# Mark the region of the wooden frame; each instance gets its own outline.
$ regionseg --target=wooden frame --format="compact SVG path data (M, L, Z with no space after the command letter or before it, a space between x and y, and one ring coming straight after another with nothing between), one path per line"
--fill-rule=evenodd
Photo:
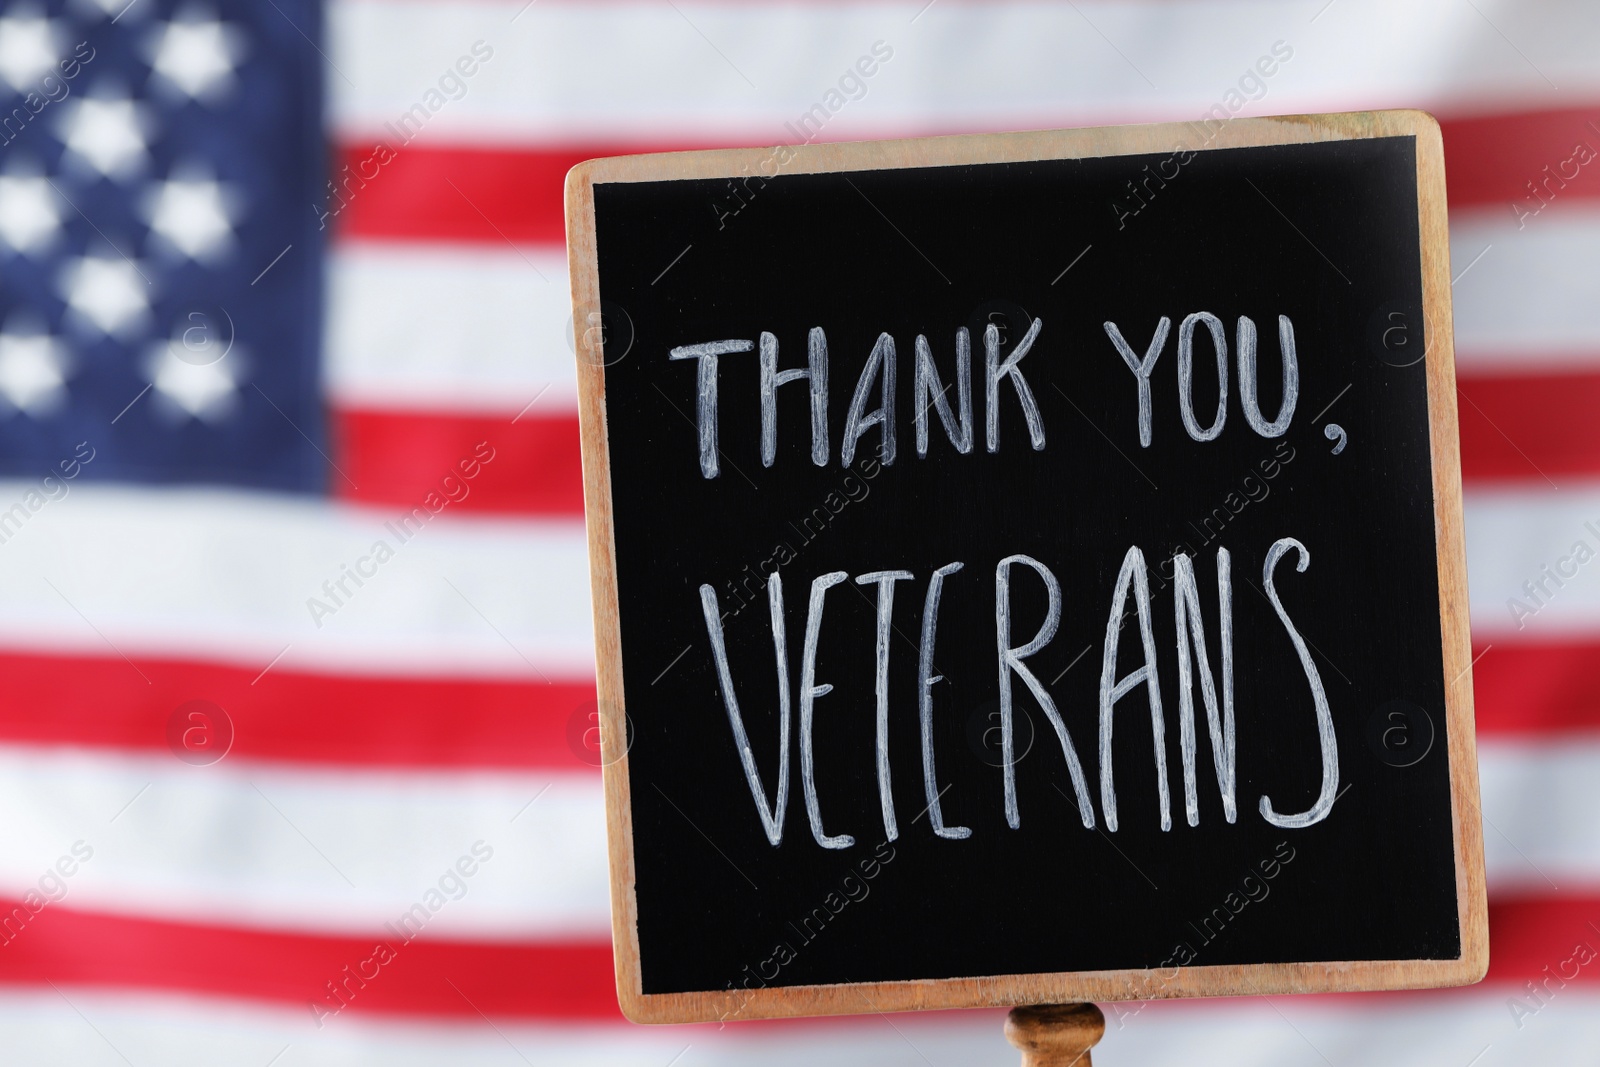
M1172 973L1137 969L660 994L642 993L636 918L630 794L603 360L578 360L582 453L595 627L618 997L623 1011L634 1022L663 1023L927 1009L1200 996L1439 987L1477 982L1487 970L1488 941L1473 709L1442 139L1436 119L1420 110L1234 119L1213 130L1205 150L1396 136L1415 136L1423 302L1428 330L1426 364L1457 899L1463 954L1456 960L1363 961L1183 967ZM600 307L593 192L594 184L740 176L786 158L777 173L794 174L1159 153L1196 141L1195 124L1159 124L886 141L656 154L591 160L574 167L566 179L566 222L574 308Z

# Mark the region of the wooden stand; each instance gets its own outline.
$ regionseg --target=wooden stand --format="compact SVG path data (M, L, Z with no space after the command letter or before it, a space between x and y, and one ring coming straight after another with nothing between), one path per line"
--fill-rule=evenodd
M1008 1014L1005 1025L1005 1035L1009 1042L1022 1051L1022 1067L1091 1067L1090 1049L1103 1037L1105 1025L1103 1013L1096 1005L1088 1003L1014 1007Z

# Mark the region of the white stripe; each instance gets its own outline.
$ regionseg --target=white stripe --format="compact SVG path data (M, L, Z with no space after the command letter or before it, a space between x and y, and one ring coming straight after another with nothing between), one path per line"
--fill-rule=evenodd
M1465 522L1473 637L1479 642L1512 640L1535 641L1600 635L1600 532L1600 482L1562 478L1559 491L1540 481L1503 488L1470 488L1465 494ZM1571 578L1558 574L1556 568L1570 572Z
M529 1024L512 1020L440 1022L344 1013L318 1028L305 1008L256 1006L222 999L63 988L0 993L0 1042L13 1064L46 1064L157 1063L174 1067L237 1063L299 1067L382 1064L386 1067L495 1067L523 1062L531 1067L701 1067L959 1067L1015 1064L1019 1054L1002 1038L1003 1012L907 1013L765 1025L743 1024L720 1028ZM1600 990L1587 983L1556 988L1540 1010L1514 1018L1507 1002L1523 989L1502 985L1380 998L1271 998L1106 1004L1107 1032L1094 1051L1095 1062L1152 1067L1274 1067L1358 1063L1366 1067L1538 1067L1591 1062L1600 1040Z
M165 756L118 755L0 745L0 894L15 899L40 885L50 867L80 840L94 853L71 877L43 885L74 908L173 920L342 934L376 935L412 908L480 840L494 853L475 875L444 886L452 896L425 924L430 936L497 938L607 936L609 920L602 791L598 776L557 773L436 773L303 769L231 759L199 769ZM1593 891L1600 882L1600 774L1600 740L1526 743L1490 738L1480 750L1490 891ZM721 769L736 772L731 756Z
M356 241L338 243L330 259L331 300L326 375L331 399L345 407L517 414L537 397L529 412L572 413L576 408L575 362L569 339L571 307L564 254L548 247L508 248ZM1509 209L1459 212L1451 228L1457 356L1463 372L1523 374L1600 367L1600 314L1593 309L1592 294L1600 290L1600 206L1557 204L1519 229Z
M1295 50L1292 59L1265 82L1266 94L1239 113L1275 114L1474 102L1499 108L1570 99L1600 87L1600 65L1593 63L1598 34L1585 1L1400 5L1384 0L1341 0L1319 15L1313 2L1286 9L1248 1L1176 5L1149 0L1082 0L1074 5L905 1L844 6L812 2L759 4L618 2L599 5L551 2L374 2L338 0L329 7L330 58L346 77L329 78L334 125L342 136L399 140L384 129L420 103L427 118L420 137L437 142L627 139L662 144L699 136L772 144L797 140L784 127L818 103L833 111L821 134L826 139L982 128L1016 128L1195 118L1237 88L1246 71L1280 39ZM893 57L865 83L865 95L836 106L826 95L877 40L893 50ZM479 39L495 53L468 80L443 86L461 98L426 97Z
M1585 202L1565 203L1558 200L1535 217L1519 221L1509 207L1455 213L1451 225L1451 259L1456 282L1452 292L1459 368L1468 372L1520 374L1600 368L1600 315L1594 296L1600 289L1600 205Z
M330 259L329 318L325 377L330 399L344 407L464 411L573 413L577 404L575 359L568 336L571 302L564 251L543 247L523 248L347 241L335 244Z
M601 786L597 774L442 773L302 770L230 759L196 768L166 756L135 757L0 745L0 894L15 900L29 890L45 892L72 908L186 922L376 936L408 914L432 937L607 937L610 930ZM49 869L78 842L92 853L70 877L48 878Z
M1355 998L1256 997L1222 1003L1194 1000L1106 1006L1107 1033L1095 1051L1095 1060L1133 1064L1175 1067L1327 1067L1332 1064L1391 1065L1395 1067L1537 1067L1584 1058L1600 1039L1600 991L1592 983L1559 988L1552 982L1553 996L1540 1007L1514 1016L1507 1004L1517 995L1528 996L1519 983L1414 994ZM1566 945L1548 961L1553 969L1561 966L1572 950ZM1595 939L1580 929L1572 937L1595 944ZM1521 980L1542 979L1543 975L1527 974Z
M0 647L106 655L218 658L260 670L281 654L280 667L392 674L482 673L524 677L583 677L592 671L593 653L585 540L581 522L454 516L447 508L404 541L397 533L405 508L359 508L293 497L213 489L127 488L69 482L69 495L27 512L27 483L0 482L0 585ZM359 588L349 578L331 593L323 585L345 575L344 566L377 572ZM394 555L377 565L372 551L381 541ZM314 606L313 599L335 610L330 617Z
M1593 816L1600 808L1600 737L1567 738L1559 741L1514 741L1499 737L1480 742L1480 775L1486 861L1491 892L1517 891L1540 895L1561 891L1593 892L1600 884L1600 820Z
M813 1067L820 1062L839 1067L954 1067L1016 1059L1002 1036L999 1012L880 1016L768 1026L637 1027L625 1024L534 1024L508 1019L429 1022L397 1016L362 1016L353 1009L327 1021L319 1030L306 1007L255 1006L221 999L106 992L67 986L61 994L44 987L40 993L0 993L0 1042L11 1064L120 1064L107 1041L139 1065L265 1064L286 1046L290 1048L273 1067L331 1067L357 1064L390 1067L506 1067L513 1064L552 1067Z
M350 672L425 673L453 670L535 676L539 671L578 675L592 665L586 555L581 524L441 515L404 543L392 531L400 512L219 490L130 489L78 484L65 499L47 503L0 546L0 647L95 654L205 655L263 668L288 646L279 664ZM1558 587L1540 568L1561 565L1580 541L1599 554L1600 530L1600 483L1569 483L1559 492L1540 487L1469 490L1465 498L1473 624L1480 639L1600 631L1600 565L1586 564ZM339 606L322 586L367 556L380 539L396 553L378 572ZM0 481L0 513L25 498L26 484ZM1537 610L1520 628L1507 603L1512 597ZM338 610L316 625L307 604L313 598ZM1543 607L1527 592L1525 581L1539 585Z

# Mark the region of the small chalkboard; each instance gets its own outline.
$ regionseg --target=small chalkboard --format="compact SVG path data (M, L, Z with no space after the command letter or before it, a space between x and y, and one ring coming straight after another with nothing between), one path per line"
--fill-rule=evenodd
M1135 998L1438 986L1477 981L1487 965L1441 139L1430 115L1384 112L611 158L583 163L568 176L567 201L619 996L630 1019L656 1022Z

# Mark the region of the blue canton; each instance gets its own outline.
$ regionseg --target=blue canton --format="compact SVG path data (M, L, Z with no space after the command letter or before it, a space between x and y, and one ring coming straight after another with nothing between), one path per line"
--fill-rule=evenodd
M320 492L327 482L326 433L319 374L323 249L315 212L325 180L321 11L315 0L198 3L184 0L69 0L41 5L13 3L0 7L0 476L37 478L73 456L81 441L96 451L83 476L149 483L207 483Z

